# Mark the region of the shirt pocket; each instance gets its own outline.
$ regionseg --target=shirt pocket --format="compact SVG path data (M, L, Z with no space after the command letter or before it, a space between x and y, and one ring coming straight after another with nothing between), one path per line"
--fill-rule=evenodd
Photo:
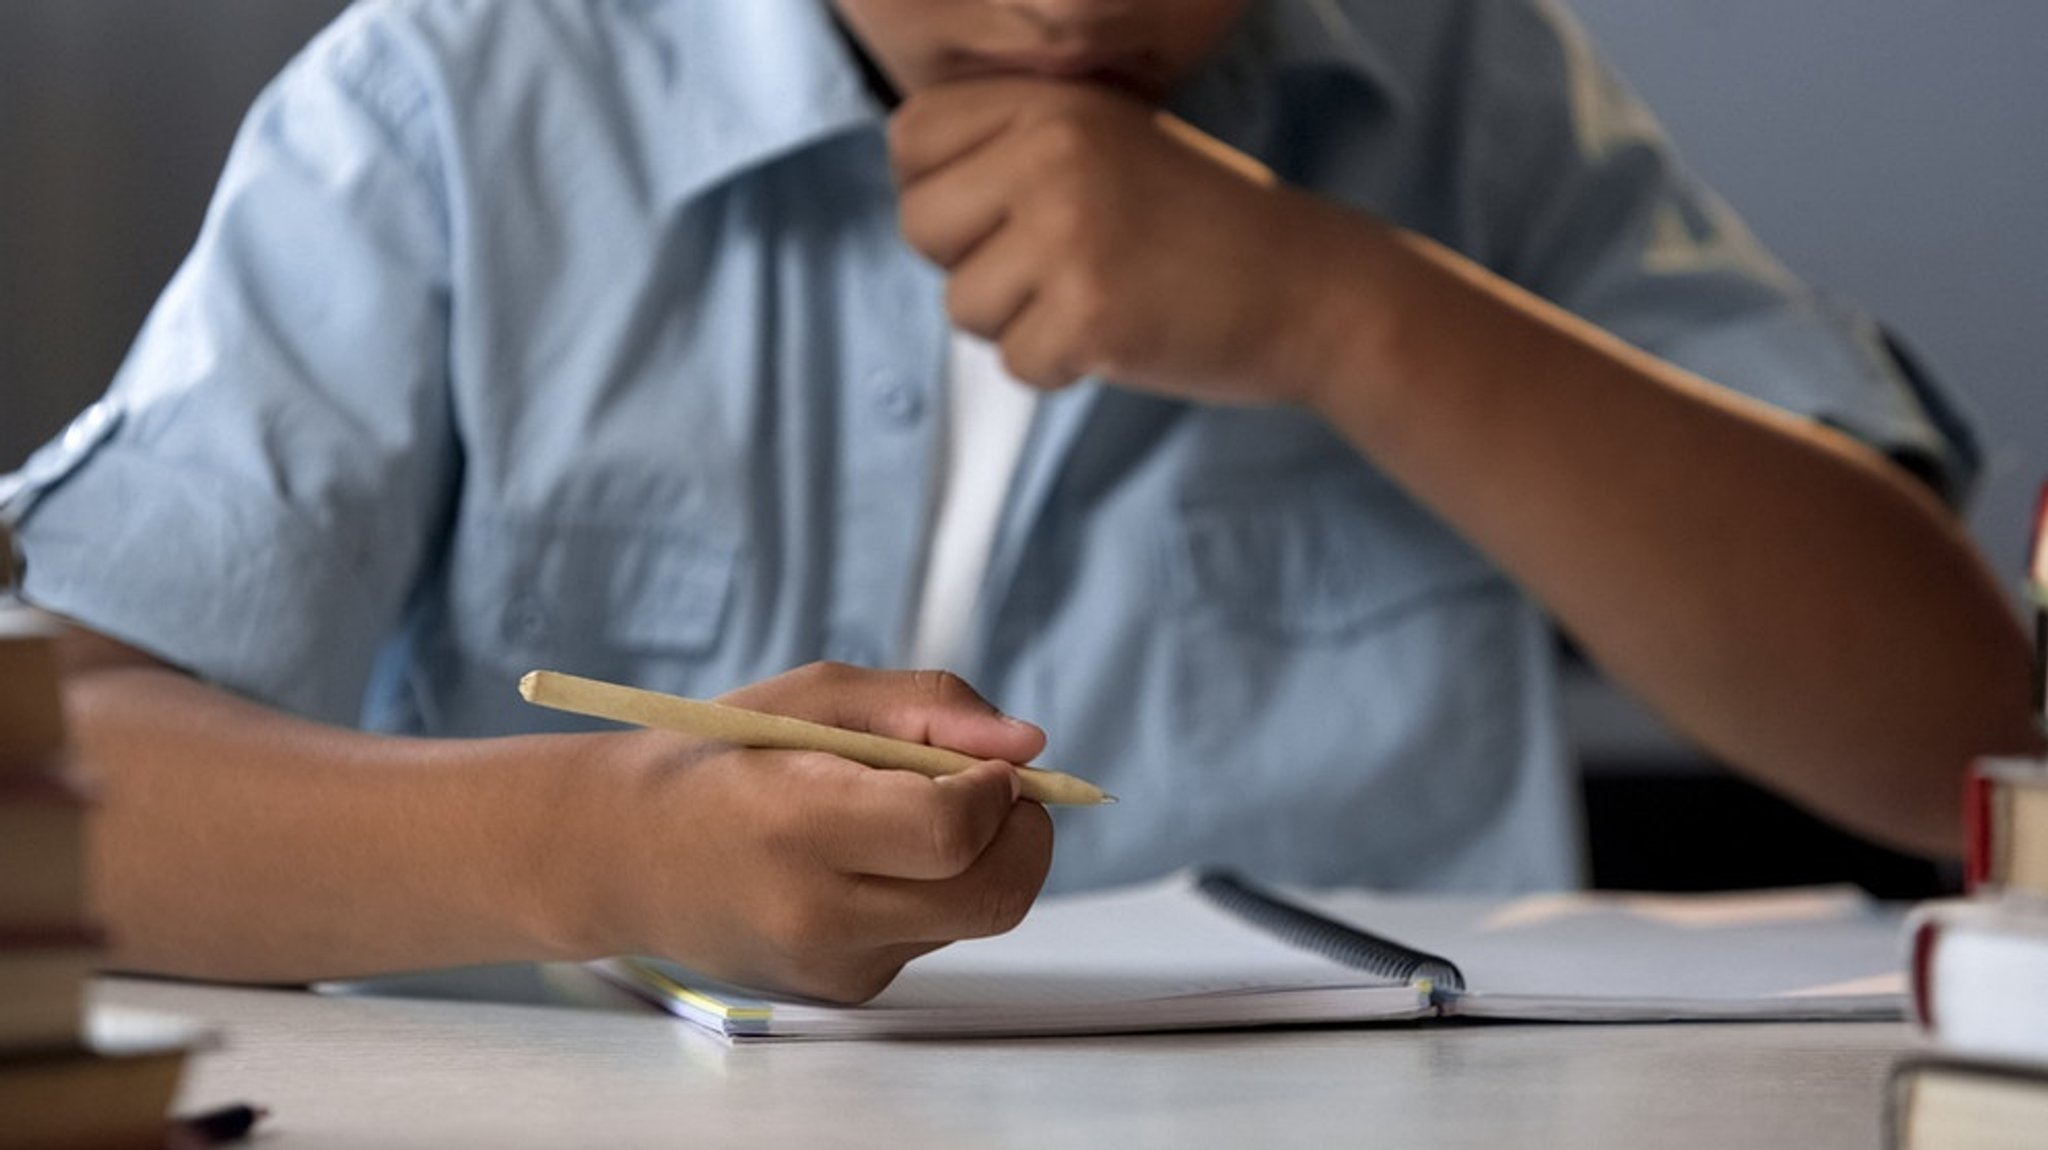
M1381 625L1456 594L1505 588L1507 579L1475 549L1388 481L1364 468L1315 468L1287 476L1264 476L1231 484L1209 483L1185 496L1164 541L1165 602L1176 615L1205 618L1239 631L1262 633L1287 642L1342 637Z
M718 648L732 607L738 562L737 545L711 530L691 524L668 522L572 521L501 515L476 520L459 532L450 579L453 620L460 643L472 657L514 673L537 667L553 667L593 675L648 679L652 664L706 661Z

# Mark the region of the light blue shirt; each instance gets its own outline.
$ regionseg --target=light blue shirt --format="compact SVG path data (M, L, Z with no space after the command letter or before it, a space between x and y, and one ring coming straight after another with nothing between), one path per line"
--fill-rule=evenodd
M878 110L818 0L601 0L517 3L395 0L357 5L294 62L251 111L198 241L104 401L0 489L21 532L29 597L234 690L322 720L457 737L566 728L573 721L520 703L514 681L541 666L707 696L820 657L889 666L904 652L927 534L947 328L940 275L901 242ZM967 675L1004 707L1049 729L1048 763L1094 778L1125 802L1061 815L1053 888L1140 879L1186 863L1229 863L1274 880L1493 890L1568 885L1577 875L1573 793L1556 711L1551 635L1542 612L1497 569L1305 412L1203 408L1088 383L1050 398L1036 422L1000 525ZM1890 362L1872 328L1794 283L1672 160L1650 118L1594 59L1574 24L1539 0L1254 0L1239 28L1174 101L1186 117L1307 188L1419 230L1701 375L1832 423L1959 483L1972 461L1948 408Z

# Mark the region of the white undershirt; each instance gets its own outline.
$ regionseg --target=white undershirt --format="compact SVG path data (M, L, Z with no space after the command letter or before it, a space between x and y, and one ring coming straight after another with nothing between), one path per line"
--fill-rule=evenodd
M909 650L910 667L958 669L967 655L973 620L1001 513L1038 403L1038 393L1008 375L996 347L971 335L955 332L949 345L939 479L918 609Z

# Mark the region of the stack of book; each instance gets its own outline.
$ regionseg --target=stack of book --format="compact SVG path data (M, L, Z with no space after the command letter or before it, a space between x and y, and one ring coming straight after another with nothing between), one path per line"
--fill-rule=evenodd
M1915 1019L1929 1042L1927 1052L1903 1061L1892 1076L1887 1127L1889 1142L1901 1150L1950 1150L2048 1145L2048 758L1985 758L1972 765L1966 807L1969 899L1927 905L1910 925L1912 998ZM2037 505L2025 576L2036 630L2033 697L2037 720L2048 730L2048 483L2044 483Z
M194 1032L176 1020L87 1007L87 988L99 956L100 936L88 911L86 834L90 804L68 772L54 630L46 619L0 596L0 1146L85 1147L164 1146L167 1112Z
M1902 1061L1893 1074L1890 1092L1889 1143L1900 1150L1967 1150L2048 1145L2048 759L1991 758L1973 765L1970 787L1969 866L1970 898L1926 905L1911 919L1911 986L1915 1020L1928 1040L1927 1051Z

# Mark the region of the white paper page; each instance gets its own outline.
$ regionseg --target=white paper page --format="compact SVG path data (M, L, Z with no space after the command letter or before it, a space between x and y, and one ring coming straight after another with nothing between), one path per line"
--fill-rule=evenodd
M1076 1033L1418 1016L1430 1008L1421 993L1281 943L1215 906L1193 889L1185 875L1127 890L1043 900L1010 935L959 943L914 961L876 1000L854 1009L774 1002L769 1033L786 1037L974 1033ZM662 967L681 983L707 985L672 967Z
M1407 898L1351 892L1286 892L1289 896L1330 915L1449 958L1461 968L1467 988L1455 1011L1463 1015L1594 1021L1717 1018L1899 1017L1906 1001L1901 917L1847 887L1712 895L1542 895L1511 901L1474 898Z

